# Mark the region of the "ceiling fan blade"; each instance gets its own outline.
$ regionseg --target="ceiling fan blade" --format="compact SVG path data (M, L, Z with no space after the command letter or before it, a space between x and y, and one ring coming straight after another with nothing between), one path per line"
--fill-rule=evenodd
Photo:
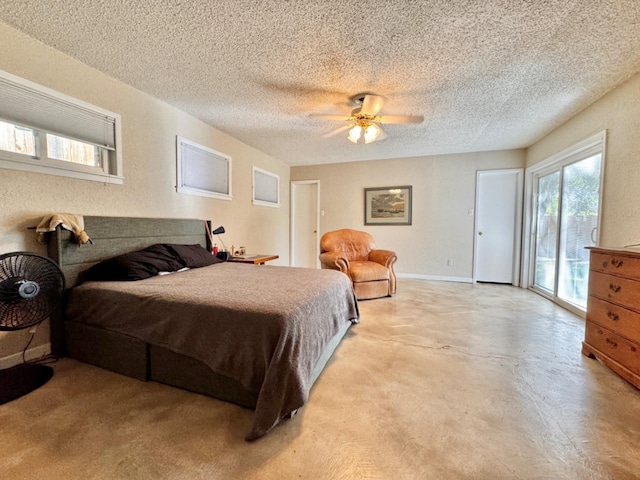
M324 138L328 138L338 134L349 129L354 125L352 124L348 124L340 127L334 130L329 132L322 135Z
M365 115L376 116L383 106L384 102L384 97L376 95L365 95L364 99L361 106L360 113Z
M380 118L380 123L389 124L406 124L410 123L417 124L421 123L425 120L423 116L413 116L391 115L385 115Z
M310 114L309 117L314 118L324 119L327 120L346 121L350 119L350 116L341 115L323 114Z

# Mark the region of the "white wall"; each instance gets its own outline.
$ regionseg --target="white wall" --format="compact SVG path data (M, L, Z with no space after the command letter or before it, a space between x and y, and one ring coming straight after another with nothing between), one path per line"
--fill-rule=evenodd
M603 193L602 217L600 245L612 247L640 243L640 146L640 73L604 96L599 100L527 149L526 154L527 167L533 165L603 130L607 129L607 138Z
M320 234L340 228L352 228L368 232L373 235L378 247L394 250L398 255L396 273L432 277L450 277L469 280L472 276L473 262L474 217L469 214L469 209L475 209L475 190L476 174L478 170L513 168L522 168L524 164L524 150L511 150L478 153L432 156L363 162L295 167L291 168L291 180L320 180L320 207L326 214L320 218ZM364 188L371 187L400 186L411 185L413 189L413 213L411 226L364 226ZM453 260L453 266L447 266L447 259Z
M52 48L41 43L0 22L0 69L122 115L122 139L125 183L121 186L4 169L0 169L0 253L24 250L45 254L45 247L36 243L34 233L26 228L35 225L46 214L62 212L96 215L211 219L215 226L224 225L227 232L223 238L226 245L245 245L250 252L279 254L280 258L275 264L288 264L289 230L289 166L241 142L154 98L101 73ZM232 202L176 193L176 134L229 155L233 158ZM254 165L279 175L281 183L281 208L252 206L252 169ZM29 336L26 331L0 333L0 358L20 352ZM47 343L46 326L38 331L35 346Z

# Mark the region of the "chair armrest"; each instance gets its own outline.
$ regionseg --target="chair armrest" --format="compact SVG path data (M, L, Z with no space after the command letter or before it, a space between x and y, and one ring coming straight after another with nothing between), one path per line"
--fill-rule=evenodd
M390 274L389 279L389 295L392 295L396 293L396 276L394 271L393 266L397 260L397 257L394 251L384 250L375 249L370 252L368 257L369 261L375 262L380 264L388 268Z
M321 264L321 268L332 269L337 269L347 274L349 267L349 260L345 257L339 252L322 252L319 257Z
M368 260L382 265L388 268L392 268L393 264L397 261L397 257L395 252L389 250L375 249L369 253Z

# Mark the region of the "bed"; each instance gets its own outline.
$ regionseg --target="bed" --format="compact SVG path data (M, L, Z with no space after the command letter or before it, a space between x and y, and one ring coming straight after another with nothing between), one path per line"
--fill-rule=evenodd
M351 325L358 322L358 308L349 278L337 271L222 263L137 281L81 282L83 272L105 259L157 244L200 245L208 249L205 221L201 220L86 216L85 229L93 243L78 247L71 232L58 227L48 238L49 255L56 260L65 274L68 288L63 306L51 319L51 351L58 356L67 356L145 381L153 380L232 402L255 410L252 425L244 439L254 440L263 436L282 420L291 416L306 403L311 387Z

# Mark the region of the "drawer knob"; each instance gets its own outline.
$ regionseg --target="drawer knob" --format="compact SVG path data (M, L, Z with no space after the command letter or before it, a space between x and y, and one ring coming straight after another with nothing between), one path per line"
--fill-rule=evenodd
M619 292L621 289L621 287L622 286L611 283L610 283L609 287L611 291L612 291L615 293Z
M608 312L607 316L612 320L615 321L617 321L619 318L618 314L613 312Z
M611 264L616 268L620 268L623 264L623 262L624 261L613 258L611 261Z
M616 348L618 343L608 338L606 339L606 343L610 345L612 348Z

